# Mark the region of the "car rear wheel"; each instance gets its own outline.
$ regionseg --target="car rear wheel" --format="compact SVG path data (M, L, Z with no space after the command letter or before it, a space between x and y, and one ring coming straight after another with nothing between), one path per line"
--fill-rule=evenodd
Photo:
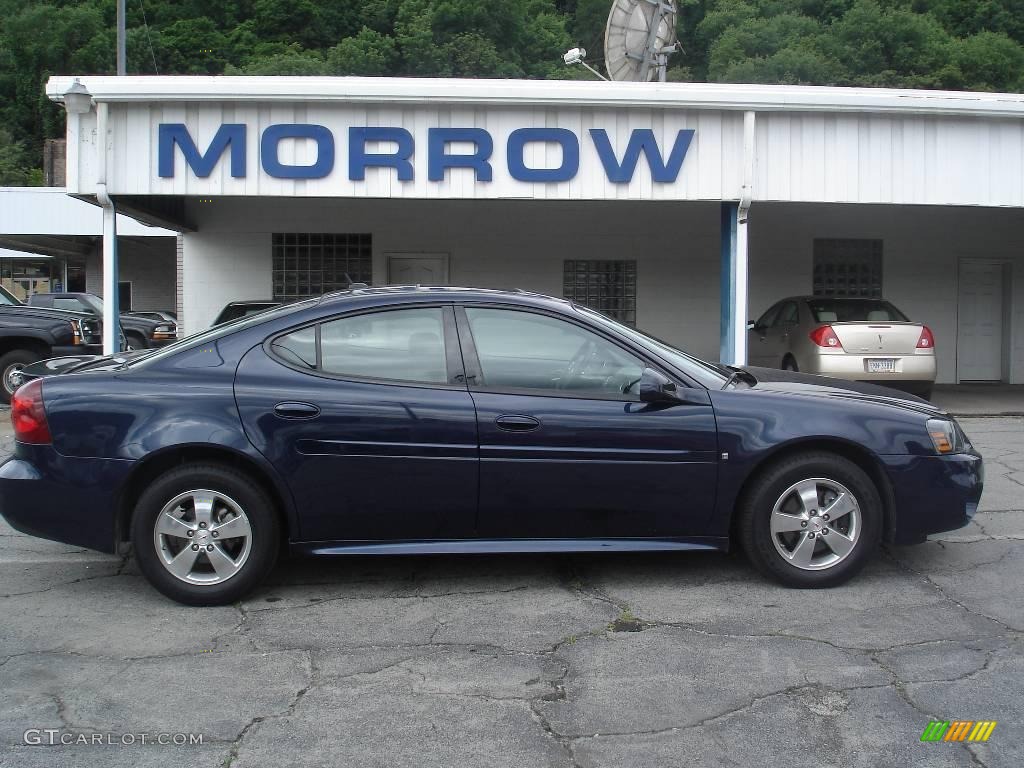
M251 478L228 467L211 464L191 464L172 470L158 477L139 498L132 521L132 542L140 569L154 587L170 598L187 605L221 605L236 601L252 590L272 569L278 552L280 527L273 503Z
M881 497L870 477L853 462L831 453L807 453L788 458L764 470L745 494L739 508L738 533L741 544L755 566L764 574L788 586L800 588L823 588L843 584L863 568L880 541L883 517Z
M788 356L783 360L782 369L788 371L795 372L799 372L797 364L795 360L792 356Z
M20 386L18 376L24 368L43 358L31 350L17 349L8 352L0 357L0 376L2 376L2 387L0 387L0 397L3 403L9 403L14 392Z

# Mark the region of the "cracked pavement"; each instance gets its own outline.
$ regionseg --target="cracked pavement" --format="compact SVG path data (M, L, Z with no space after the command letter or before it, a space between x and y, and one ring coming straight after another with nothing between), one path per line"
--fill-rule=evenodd
M200 609L172 604L146 585L130 557L107 556L22 535L0 524L0 766L380 766L597 767L781 764L788 766L1024 766L1024 529L1024 418L961 419L986 459L987 483L981 509L973 524L915 547L885 548L853 583L831 591L791 591L763 581L738 555L696 554L367 558L288 561L258 592L236 606ZM29 746L22 742L28 728L122 734L203 733L203 745ZM998 720L998 726L987 744L920 743L919 736L930 719ZM0 439L0 456L9 450L9 430Z

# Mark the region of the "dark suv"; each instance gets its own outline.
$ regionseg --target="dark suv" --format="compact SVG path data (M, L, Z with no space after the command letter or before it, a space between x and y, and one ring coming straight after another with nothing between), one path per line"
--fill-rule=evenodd
M128 314L120 313L120 324L129 349L145 349L163 346L177 339L177 325L167 321L157 321ZM47 307L84 312L99 318L103 313L103 299L91 293L40 293L29 297L28 302L31 306Z
M100 320L90 313L60 309L27 306L0 286L0 402L7 403L18 384L21 370L35 362L52 357L74 355L98 355L102 353L102 328Z

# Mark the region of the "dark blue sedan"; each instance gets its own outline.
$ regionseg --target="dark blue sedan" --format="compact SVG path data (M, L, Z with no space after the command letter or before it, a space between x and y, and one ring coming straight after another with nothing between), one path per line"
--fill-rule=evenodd
M15 529L108 553L130 540L142 572L162 593L187 604L223 604L239 599L266 577L281 550L320 555L483 552L705 550L740 545L760 571L792 587L826 587L842 583L859 571L881 540L905 545L966 524L977 509L983 482L982 460L954 419L920 399L875 386L758 368L730 368L705 362L569 301L520 292L411 287L355 290L281 307L218 327L134 359L103 358L24 385L12 399L16 452L0 469L0 511Z

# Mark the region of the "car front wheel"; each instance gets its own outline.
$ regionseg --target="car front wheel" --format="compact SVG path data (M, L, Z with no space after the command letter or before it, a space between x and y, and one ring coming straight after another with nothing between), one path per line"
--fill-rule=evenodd
M248 476L226 466L205 464L181 466L158 477L139 498L132 521L132 543L140 569L154 587L170 598L187 605L222 605L236 601L252 590L272 569L278 552L280 528L272 501Z
M762 471L745 494L739 508L738 533L742 546L755 566L763 573L788 586L800 588L824 588L842 584L861 570L877 547L881 537L883 517L881 498L872 480L859 466L844 458L830 453L806 453L785 459Z

